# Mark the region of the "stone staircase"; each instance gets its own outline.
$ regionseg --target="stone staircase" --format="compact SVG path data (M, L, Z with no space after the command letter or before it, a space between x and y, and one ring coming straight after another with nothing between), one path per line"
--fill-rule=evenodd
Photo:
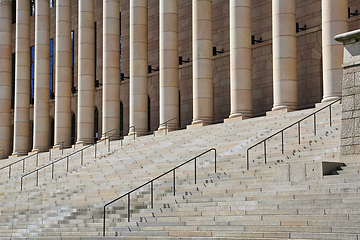
M10 180L7 171L0 171L0 197L3 204L0 208L0 239L32 238L47 239L89 239L102 238L104 204L212 147L217 149L217 173L214 173L214 154L209 153L197 159L197 185L194 184L194 165L190 164L176 170L176 196L173 196L173 175L169 174L154 183L154 208L151 210L149 185L131 195L131 221L128 222L128 208L127 198L113 204L107 208L106 235L108 239L189 239L195 238L215 239L358 239L360 233L358 211L358 183L360 164L350 163L332 175L315 180L288 181L279 176L279 170L286 166L300 166L305 163L339 162L341 104L335 104L332 108L332 126L329 128L329 113L325 111L317 114L317 136L313 134L313 118L302 122L300 145L297 138L297 128L290 129L284 133L285 152L281 155L281 139L275 137L267 142L267 164L264 164L263 147L255 148L250 153L250 170L246 170L246 149L258 141L311 113L315 110L309 109L276 116L269 116L171 132L166 135L147 136L135 139L126 139L122 147L119 141L111 141L111 152L107 151L107 145L100 145L98 158L94 158L91 147L84 154L84 165L80 164L79 156L69 157L69 171L66 173L66 160L55 166L54 180L51 176L51 168L39 171L39 186L35 186L36 174L24 179L23 191L19 192L22 166L14 167ZM40 166L49 163L47 152L39 155ZM27 172L36 166L35 159L27 161ZM58 149L51 154L54 159L62 155Z

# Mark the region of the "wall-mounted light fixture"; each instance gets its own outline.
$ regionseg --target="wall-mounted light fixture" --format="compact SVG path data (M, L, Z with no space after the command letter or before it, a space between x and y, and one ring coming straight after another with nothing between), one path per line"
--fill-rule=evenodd
M222 49L219 51L218 52L216 47L213 47L213 56L215 56L219 53L224 53L224 49Z
M183 60L182 56L179 56L179 65L182 65L183 63L187 63L191 62L189 58L187 60Z
M120 73L120 81L124 81L126 79L130 79L130 77L125 77L124 73Z
M148 65L148 73L152 73L152 71L159 71L159 67L158 67L154 69L150 66L152 65Z
M251 41L252 45L256 45L254 44L259 43L263 42L262 38L261 38L257 40L256 40L254 35L251 36Z
M299 23L297 21L296 23L296 32L299 33L301 29L302 30L306 30L307 29L305 24L304 27L299 27Z
M354 10L356 11L352 13L349 7L348 10L348 18L352 18L351 17L359 15L358 10Z

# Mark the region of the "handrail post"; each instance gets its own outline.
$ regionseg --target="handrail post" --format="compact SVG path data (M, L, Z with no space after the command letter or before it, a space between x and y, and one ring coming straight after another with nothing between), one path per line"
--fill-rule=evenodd
M197 161L196 157L194 160L194 166L195 166L194 170L195 180L195 184L197 184L197 180L196 171L196 159Z
M165 135L167 135L168 129L168 123L166 121L165 126Z
M153 181L151 181L151 207L153 210Z
M62 154L63 156L63 151L64 147L63 146L64 142L61 142L61 146Z
M83 150L81 150L81 165L83 165Z
M49 149L49 161L51 161L51 149Z
M25 159L23 159L23 172L24 174L25 164Z
M38 186L39 180L38 173L38 169L37 172L37 177L36 186Z
M94 158L96 158L97 153L96 155L97 151L96 150L97 146L97 142L95 142L94 147L95 149Z
M54 164L52 164L52 180L54 176Z
M215 148L214 148L215 162L215 174L217 171L217 152Z
M68 173L69 163L69 157L67 157L67 171Z
M128 222L130 222L130 192L128 195Z
M329 112L330 118L329 116L330 120L330 128L332 125L332 116L331 109L332 105L330 105L329 108Z
M282 137L281 135L282 142L282 154L284 154L284 131L281 131L281 132Z
M36 167L38 167L38 151L36 154L36 159L37 157L36 162Z
M264 140L264 154L265 160L265 164L267 164L266 153L266 140Z
M110 143L111 141L110 140L111 136L109 136L108 143L108 152L110 152Z
M9 180L11 177L11 165L9 165Z
M247 149L247 170L249 170L249 150L251 149Z
M106 206L104 206L103 221L103 235L105 238L105 226L106 212Z
M23 188L22 189L23 183L23 177L21 177L21 192Z
M316 135L316 115L314 112L314 135Z
M300 122L298 122L298 142L300 145Z
M174 197L175 195L175 168L173 171L173 187Z

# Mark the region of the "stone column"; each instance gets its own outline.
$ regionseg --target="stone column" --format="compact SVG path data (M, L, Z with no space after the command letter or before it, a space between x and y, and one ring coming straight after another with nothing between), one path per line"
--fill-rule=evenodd
M55 137L54 144L56 145L64 141L63 146L67 147L71 145L71 110L71 0L58 0L56 3L56 41L55 82Z
M297 61L296 57L297 53L296 44L296 0L272 0L272 14L273 50L273 96L274 100L273 111L276 110L285 109L288 111L294 110L298 108L297 85Z
M47 151L50 146L50 128L49 111L50 107L49 103L50 91L50 18L49 20L50 12L50 5L49 0L35 0L35 46L34 93L34 130L33 151Z
M342 66L343 60L343 48L342 44L334 40L335 35L349 31L348 30L348 0L322 0L322 49L323 57L322 55L323 63L323 92L324 94L322 102L332 101L340 98L342 94L342 88L341 86L343 74Z
M0 152L0 156L2 156L2 150L4 150L6 156L11 155L11 101L12 79L12 0L0 0Z
M160 7L159 11L160 23L159 29L160 33L160 38L159 40L160 44L159 48L160 54L160 107L160 124L175 118L178 118L171 121L167 124L169 130L173 129L177 129L179 118L179 73L178 50L178 0L160 0ZM160 125L158 130L164 129L166 125Z
M95 74L94 69L95 59L94 61L95 53L94 18L94 1L90 0L79 0L79 21L78 54L78 113L77 144L84 145L93 143L94 130L95 90Z
M231 109L230 118L241 117L246 118L252 116L252 61L251 34L251 0L230 0L230 75L230 79Z
M130 1L130 127L134 126L136 131L134 133L134 128L130 128L129 135L143 135L148 133L147 123L148 125L148 113L147 68L148 61L147 54L148 33L147 26L147 15L148 9L147 4L147 0L138 0L136 1Z
M120 121L120 37L119 0L104 0L103 3L103 92L102 99L103 97L102 106L103 111L102 118L103 118L102 125L102 132L105 133L114 129L120 130ZM113 130L111 134L116 133Z
M192 124L208 125L213 123L213 62L212 49L213 45L212 38L212 0L192 0L192 18L193 56L193 119Z
M16 57L15 68L15 95L14 118L14 132L13 155L16 156L26 155L29 150L29 126L30 86L30 1L17 0L16 9L16 29L15 52Z

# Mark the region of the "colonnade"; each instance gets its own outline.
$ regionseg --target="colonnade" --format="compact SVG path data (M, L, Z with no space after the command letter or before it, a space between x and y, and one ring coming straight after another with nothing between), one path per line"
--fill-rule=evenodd
M273 110L287 109L291 111L297 108L296 37L296 0L272 0L273 58ZM214 122L213 76L212 0L192 0L192 18L193 116L192 125L206 125ZM251 0L229 0L230 24L230 91L231 107L230 118L247 118L252 116L252 63L251 30ZM148 58L148 1L144 0L130 1L130 99L129 122L130 130L129 134L144 135L148 133L148 102ZM94 2L87 0L79 0L78 25L78 69L77 144L88 144L92 142L94 134L95 59ZM179 119L178 12L178 0L159 0L159 82L160 102L159 107L160 123L173 119ZM27 153L29 142L30 52L30 1L17 0L17 6L15 46L15 95L13 155L23 155ZM119 128L120 122L120 53L119 0L103 0L103 75L102 128L104 132ZM49 0L35 0L35 84L33 146L33 151L43 151L48 149L50 132L49 119L49 35ZM56 50L55 99L55 145L71 138L71 10L71 0L56 1ZM347 0L322 0L323 44L324 102L341 97L341 49L333 39L336 34L347 31ZM7 154L11 154L11 48L11 8L12 0L0 0L0 120L0 145ZM168 127L175 128L177 124L171 122ZM165 127L160 124L159 131Z

